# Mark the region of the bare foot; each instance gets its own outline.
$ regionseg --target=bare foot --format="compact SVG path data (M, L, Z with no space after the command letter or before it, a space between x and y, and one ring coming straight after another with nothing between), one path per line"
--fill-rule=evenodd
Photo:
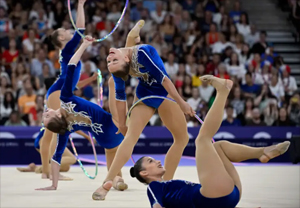
M116 176L114 180L113 181L113 188L120 191L124 191L124 190L128 189L128 186L120 176Z
M266 163L270 160L285 153L288 149L290 145L290 143L289 141L285 141L285 142L280 143L276 145L274 145L267 147L264 148L264 152L263 154L259 159L262 163Z
M105 198L107 194L113 185L113 182L112 181L108 181L106 182L99 188L94 192L92 196L93 200L105 200Z
M35 173L40 174L42 173L42 166L37 166L35 169Z
M49 187L34 189L37 190L47 191L50 190L56 190L57 188L53 186L49 186Z
M229 93L233 85L233 81L232 81L228 79L223 79L216 77L212 75L205 75L200 77L200 80L204 82L208 82L219 92L224 92Z
M23 172L35 172L36 165L33 163L31 163L27 166L29 167L21 168L17 168L18 171Z

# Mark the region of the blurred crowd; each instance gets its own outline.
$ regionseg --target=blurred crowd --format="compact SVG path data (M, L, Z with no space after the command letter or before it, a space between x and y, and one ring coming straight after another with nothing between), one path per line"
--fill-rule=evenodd
M215 97L216 92L213 87L201 82L198 77L207 74L234 80L234 86L227 102L222 126L291 126L300 125L300 98L295 78L290 75L290 68L279 55L275 53L273 45L266 41L267 31L258 31L249 19L247 13L243 11L239 1L231 0L168 0L161 1L145 0L130 0L130 4L122 21L117 30L106 40L100 43L96 43L89 47L82 57L82 72L80 80L88 78L99 68L104 78L104 109L109 111L107 102L109 73L106 64L106 58L110 47L124 47L127 34L136 22L141 19L145 20L145 25L141 32L141 43L149 44L155 47L165 64L165 68L181 96L185 99L200 116L204 119ZM1 74L0 87L0 125L40 126L44 105L44 95L59 74L59 50L52 45L49 36L56 28L73 29L68 15L67 1L53 0L0 0L0 29L1 57L0 70ZM86 34L91 35L96 38L102 37L110 32L120 17L125 1L115 0L87 0L85 5L86 19ZM97 91L97 82L75 92L75 94L96 103ZM138 83L137 79L131 77L126 84L127 101L130 108L133 101L135 88ZM150 120L149 125L164 125L156 113ZM198 121L193 118L187 117L188 127L199 126ZM77 1L71 0L72 16L76 19Z

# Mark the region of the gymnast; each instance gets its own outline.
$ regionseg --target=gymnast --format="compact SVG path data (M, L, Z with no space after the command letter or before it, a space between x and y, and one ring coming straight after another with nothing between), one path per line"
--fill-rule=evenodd
M55 109L59 109L60 105L59 97L61 92L61 89L64 83L66 76L67 66L71 57L72 57L81 40L81 36L77 32L73 35L70 30L66 30L62 28L59 28L52 33L51 38L53 44L60 49L60 57L61 73L56 81L49 89L46 94L47 106L49 108ZM46 129L43 136L41 140L40 148L40 152L42 165L42 178L49 178L49 155L53 155L54 152L48 150L54 150L56 146L55 138L57 136L47 129ZM80 88L86 85L95 80L97 76L94 76L79 82L81 67L80 61L75 69L74 77L72 85L72 90L75 90L76 87ZM78 3L77 15L76 26L79 28L84 28L85 26L84 4L86 0L79 0ZM76 132L86 138L89 137L82 132ZM83 33L85 29L80 29L80 32ZM51 149L49 147L51 142ZM78 81L78 85L76 85Z
M99 106L86 100L76 96L73 93L73 83L77 81L75 76L77 65L85 49L93 43L94 39L89 36L87 36L79 48L69 62L63 87L62 88L60 97L61 107L56 110L49 108L47 110L43 115L43 121L46 128L55 133L58 133L58 141L56 150L51 161L52 177L52 186L39 189L38 190L57 190L60 165L62 155L67 144L69 135L75 131L81 130L90 132L92 134L99 145L105 148L105 152L107 161L107 167L109 170L118 147L124 138L122 134L116 134L117 131L118 121L117 115L114 114L115 110L111 110L112 115L105 111ZM121 172L120 170L114 179L113 183L113 187L118 190L122 191L129 188L122 178ZM109 102L110 108L115 107L115 101L114 92L112 88L109 95Z
M224 141L219 141L213 144L211 139L217 132L221 124L226 100L233 83L232 81L218 78L211 75L207 75L200 78L203 82L208 81L217 91L216 98L206 117L198 135L195 141L196 147L196 161L198 177L201 184L180 180L171 180L167 181L163 179L165 171L160 162L150 157L141 157L130 170L130 174L142 183L149 185L147 192L151 207L156 208L207 208L211 207L216 208L234 208L238 203L242 194L242 188L239 176L235 168L231 162L238 162L250 159L258 159L265 164L271 159L285 153L291 143L287 141L274 146L262 148L256 148Z
M76 158L68 148L66 148L63 153L61 162L60 171L61 172L68 172L70 169L71 165L75 164L76 162ZM38 166L34 163L30 163L27 167L23 168L24 167L18 167L17 170L21 172L29 172L42 173L42 166ZM45 130L45 127L42 127L34 142L34 146L36 150L40 153L40 142ZM59 180L72 180L71 178L60 175L59 178ZM87 138L90 142L90 137L88 137ZM53 153L55 151L54 149ZM48 156L51 157L53 156ZM51 179L51 174L50 177Z
M140 20L135 26L128 35L125 48L117 49L111 47L107 60L107 65L109 70L112 74L115 84L116 100L117 112L119 120L119 126L118 133L120 132L125 136L124 140L121 144L103 185L94 192L92 198L95 200L104 200L106 195L112 186L113 179L129 159L142 131L154 113L156 109L162 120L165 125L172 134L174 139L174 142L167 153L165 160L166 173L163 179L168 180L172 179L180 160L182 154L189 140L184 113L194 117L195 113L189 105L180 96L165 70L164 65L155 48L149 45L140 45L134 46L134 38L139 39L139 33L144 24L144 20ZM135 101L144 97L154 95L173 98L176 102L160 99L148 99L139 104L132 110L130 119L128 125L128 131L126 125L126 106L125 81L129 75L139 79L139 83L136 89L136 94Z

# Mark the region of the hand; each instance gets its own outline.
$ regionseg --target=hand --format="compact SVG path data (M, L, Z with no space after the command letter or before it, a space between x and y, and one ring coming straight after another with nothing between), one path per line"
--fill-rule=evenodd
M44 191L49 190L56 190L57 188L58 187L50 186L49 187L34 189L36 190L40 190Z
M97 80L98 76L99 76L97 72L94 72L92 76L93 80Z
M118 131L118 132L115 133L117 134L122 133L123 136L125 136L127 132L128 128L126 125L124 126L119 126Z
M86 35L83 41L83 44L87 46L91 45L94 41L96 39L91 36L87 35L87 37Z
M195 115L195 112L192 108L187 102L183 102L180 106L181 110L185 113L183 114L186 114L192 117Z

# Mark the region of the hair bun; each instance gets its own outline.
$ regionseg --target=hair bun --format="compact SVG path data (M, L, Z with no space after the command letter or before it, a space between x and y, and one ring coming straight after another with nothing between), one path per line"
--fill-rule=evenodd
M130 174L132 178L135 178L136 177L135 172L135 171L134 167L131 167L130 170Z

